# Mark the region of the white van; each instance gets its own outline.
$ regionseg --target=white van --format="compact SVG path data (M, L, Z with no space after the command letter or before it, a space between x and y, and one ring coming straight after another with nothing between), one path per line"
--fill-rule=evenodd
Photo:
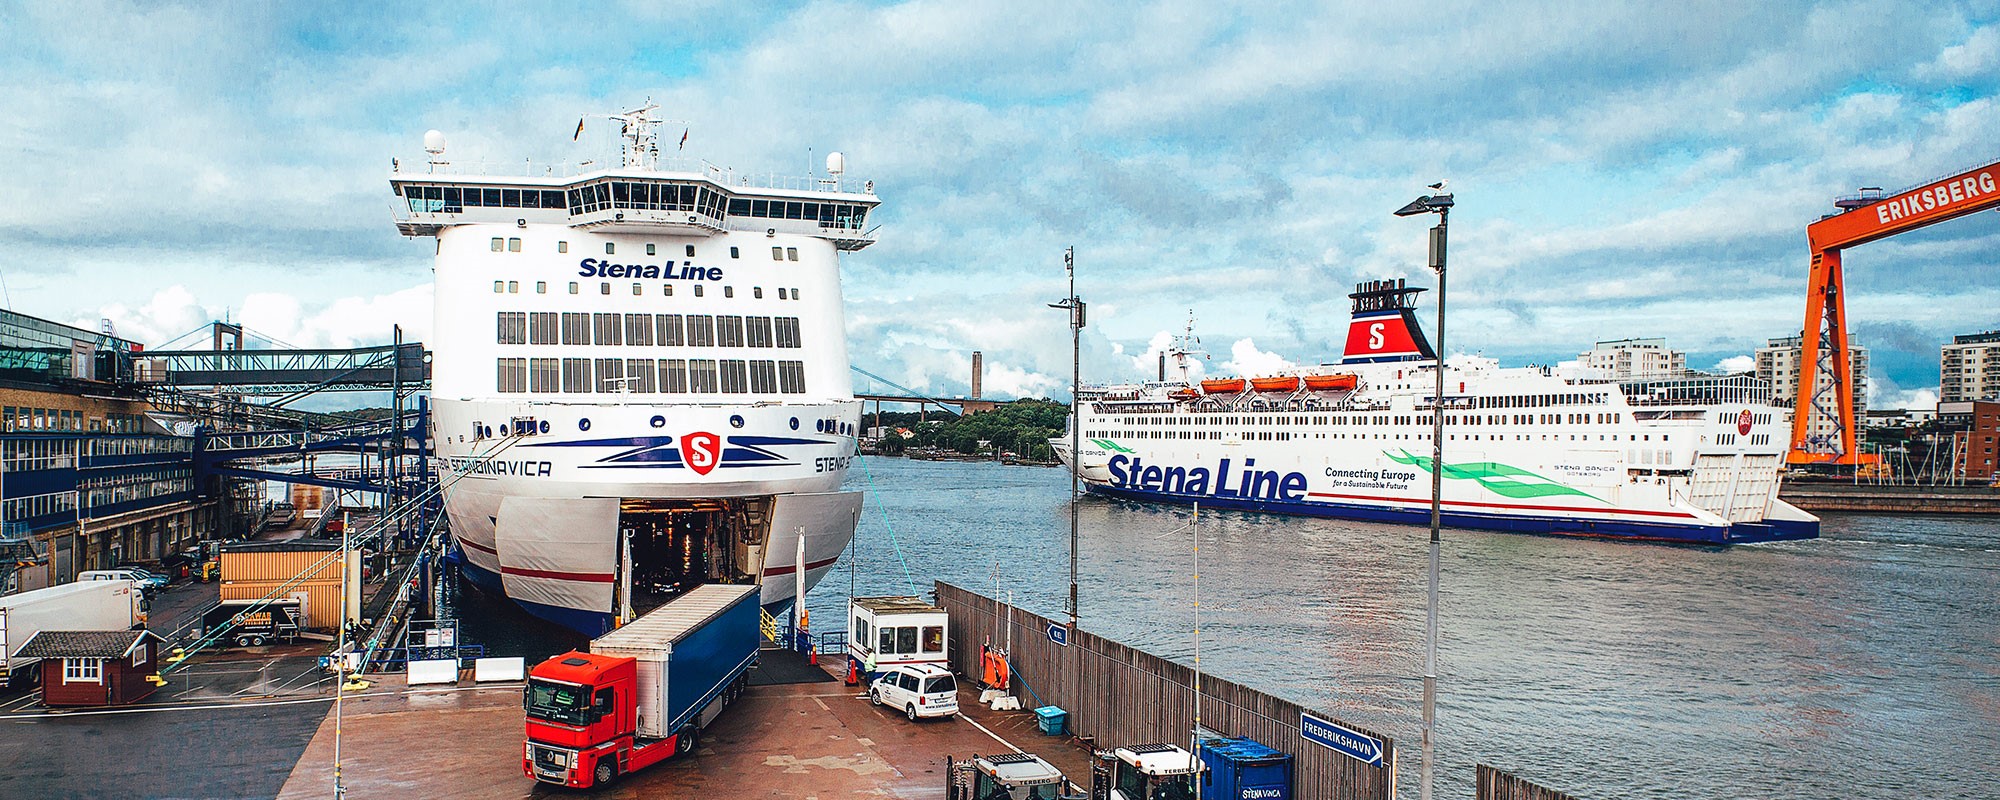
M146 571L130 569L87 570L78 575L77 581L108 580L127 580L147 591L154 591L165 587L169 582L166 577Z

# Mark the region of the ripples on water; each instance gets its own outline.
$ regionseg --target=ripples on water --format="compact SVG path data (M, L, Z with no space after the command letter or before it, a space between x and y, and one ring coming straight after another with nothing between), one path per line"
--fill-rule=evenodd
M1437 796L1470 799L1473 763L1483 761L1585 798L1996 797L2000 783L2000 525L1989 518L1829 516L1821 540L1725 548L1699 548L1447 530L1443 553ZM1313 706L1399 740L1401 794L1416 797L1427 533L1422 527L1206 511L1200 524L1204 670ZM1017 604L1060 619L1067 593L1068 477L1062 470L877 458L850 470L848 487L869 491L853 556L808 596L817 630L839 630L851 584L860 595L925 593L935 577L991 594L1012 592ZM1081 507L1081 605L1084 628L1187 663L1192 655L1189 509L1086 498ZM560 651L569 638L501 605L467 612L472 641L525 638L531 650Z

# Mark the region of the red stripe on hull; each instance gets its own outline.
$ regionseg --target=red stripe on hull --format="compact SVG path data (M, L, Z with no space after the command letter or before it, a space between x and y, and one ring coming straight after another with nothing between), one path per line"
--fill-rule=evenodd
M526 577L596 583L611 583L615 581L615 574L607 573L587 573L508 567L503 565L501 571L505 574Z
M765 569L763 574L767 577L781 577L795 574L795 568L790 566ZM837 558L816 562L808 562L806 568L808 572L830 566L837 562Z

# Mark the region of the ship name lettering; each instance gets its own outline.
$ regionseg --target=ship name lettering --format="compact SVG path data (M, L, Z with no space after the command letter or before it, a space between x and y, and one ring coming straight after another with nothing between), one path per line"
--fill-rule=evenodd
M579 263L579 276L587 277L632 278L701 281L718 281L723 279L723 270L719 267L699 267L686 262L677 263L670 261L664 266L654 264L620 264L586 257Z
M1231 459L1221 459L1215 468L1148 465L1142 459L1120 454L1112 457L1108 465L1114 487L1190 495L1294 502L1303 501L1308 479L1301 473L1255 469L1255 458L1245 459L1235 481L1231 481Z
M823 457L815 459L815 473L821 473L834 472L844 470L850 466L853 456L839 456L837 457Z

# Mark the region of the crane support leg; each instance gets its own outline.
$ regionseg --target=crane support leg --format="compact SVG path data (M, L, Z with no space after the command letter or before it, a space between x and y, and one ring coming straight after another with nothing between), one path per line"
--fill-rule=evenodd
M1792 448L1788 459L1792 464L1821 463L1848 465L1858 464L1854 433L1853 378L1848 343L1840 250L1814 252L1798 369L1798 390L1795 397L1792 431ZM1828 419L1830 430L1814 434L1813 422Z

